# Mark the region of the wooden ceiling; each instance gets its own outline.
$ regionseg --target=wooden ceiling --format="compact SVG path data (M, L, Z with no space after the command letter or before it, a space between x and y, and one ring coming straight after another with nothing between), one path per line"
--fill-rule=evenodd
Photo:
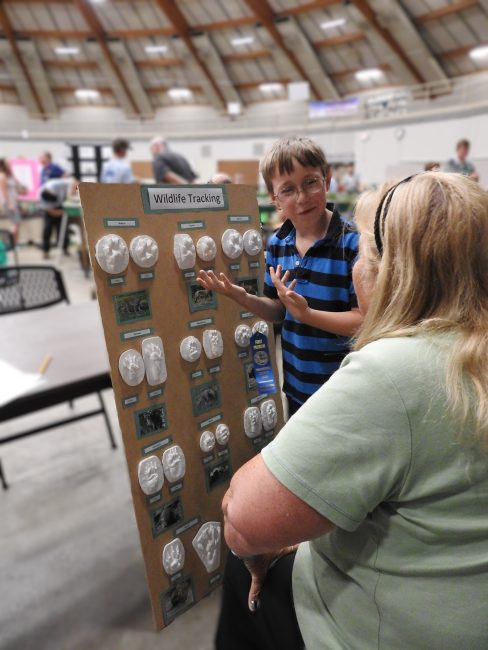
M224 112L231 101L244 107L257 102L287 98L287 83L305 81L309 84L311 99L333 100L354 95L368 89L404 86L444 80L488 70L488 56L476 59L469 55L474 46L488 46L488 0L85 0L0 0L0 104L24 105L32 116L53 117L64 107L90 104L119 107L131 118L152 118L160 107L184 104L211 105ZM358 79L357 72L374 69L369 79ZM90 95L79 90L99 91Z

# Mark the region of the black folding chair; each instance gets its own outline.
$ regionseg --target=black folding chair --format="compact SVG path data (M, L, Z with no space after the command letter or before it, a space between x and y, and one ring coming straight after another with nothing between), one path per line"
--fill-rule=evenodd
M14 257L15 264L17 265L19 264L17 248L16 247L13 235L9 230L5 229L0 229L0 239L3 243L6 253L12 252Z
M29 266L15 266L0 268L0 315L46 307L65 301L70 303L61 274L55 267L47 266Z

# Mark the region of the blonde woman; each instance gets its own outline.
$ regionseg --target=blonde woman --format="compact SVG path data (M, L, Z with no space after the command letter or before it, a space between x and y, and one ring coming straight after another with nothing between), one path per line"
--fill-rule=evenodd
M373 200L367 209L360 203L361 256L354 273L360 308L367 313L354 349L331 379L292 417L273 442L235 474L223 503L226 542L245 563L235 558L228 563L224 588L223 613L217 635L217 648L299 648L302 644L295 636L294 647L281 638L281 627L294 608L307 650L486 650L488 646L488 382L488 194L466 176L429 172L404 180ZM298 544L298 552L272 563L288 546ZM249 610L239 609L244 590L249 589ZM281 617L276 610L276 598L280 598ZM253 577L243 577L246 565Z

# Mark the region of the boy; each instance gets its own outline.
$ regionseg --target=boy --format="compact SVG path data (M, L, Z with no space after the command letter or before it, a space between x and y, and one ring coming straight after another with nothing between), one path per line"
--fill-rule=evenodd
M285 218L283 225L268 241L263 297L247 294L245 289L231 283L224 273L217 276L211 272L200 271L198 281L202 286L232 298L245 309L270 322L283 322L282 339L284 382L283 388L291 415L332 375L348 352L348 338L354 334L361 322L361 317L352 285L352 267L358 251L358 236L326 202L326 194L330 181L330 171L322 149L309 138L283 137L274 144L261 163L260 170L275 204Z

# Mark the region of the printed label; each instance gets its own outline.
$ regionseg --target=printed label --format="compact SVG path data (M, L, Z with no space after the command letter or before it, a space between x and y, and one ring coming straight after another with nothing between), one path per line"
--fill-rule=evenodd
M119 276L117 277L112 277L108 278L108 282L109 286L123 285L127 282L125 276Z
M202 459L202 463L205 465L211 462L215 459L213 454L206 456L203 458Z
M143 329L130 331L121 333L120 337L122 341L131 340L131 339L149 335L153 333L153 328L145 328Z
M157 494L152 496L147 499L147 504L150 505L151 505L159 501L162 497L162 493L161 492Z
M229 454L229 450L228 449L224 449L224 450L219 451L217 455L219 456L217 457L224 457L228 455Z
M123 408L125 408L132 405L138 403L139 399L138 395L132 395L134 396L127 397L122 400L122 402Z
M199 517L195 517L175 530L175 536L178 536L190 529L198 524L200 520Z
M229 264L229 267L230 271L239 271L240 269L241 268L239 263L232 263L234 264Z
M170 577L170 581L173 583L179 580L182 576L183 575L181 571L177 573Z
M182 489L183 485L183 483L181 482L170 487L170 493L173 494L178 491Z
M153 399L164 394L164 390L163 388L159 388L148 392L147 395L149 399Z
M195 379L199 378L203 376L203 372L202 370L198 370L191 373L191 379Z
M191 280L195 279L196 275L195 271L183 271L182 274L184 280Z
M223 415L224 414L220 413L199 423L199 429L203 429L214 423L219 421L223 419Z
M179 222L178 225L179 230L184 231L191 230L202 229L206 227L206 225L204 221L189 221L185 222Z
M209 579L209 586L213 586L217 583L221 581L222 576L221 574L217 574Z
M251 221L251 216L247 215L228 215L228 222L231 223L250 223Z
M261 266L260 262L258 261L249 261L248 265L250 269L259 269Z
M240 359L247 359L249 355L249 352L247 351L241 351L243 352L239 352L237 356L239 360Z
M122 219L118 219L104 218L103 221L105 228L129 228L138 227L140 221L136 218Z
M162 440L142 448L141 451L142 455L146 455L150 453L152 453L165 446L166 446L172 442L172 438L173 437L169 436Z
M263 393L265 394L258 395L252 398L248 401L249 405L251 406L262 401L268 397L268 395L267 393Z
M154 272L150 271L152 272L140 272L139 275L139 279L142 280L153 280L154 278Z
M243 319L249 319L254 317L254 315L252 312L246 311L242 311L244 312L240 312L240 318Z
M191 321L188 324L189 328L192 329L206 326L212 324L214 321L213 317L208 317L199 320Z
M210 367L207 369L209 374L219 373L221 370L221 366L219 365L214 366Z
M214 211L227 209L227 192L225 186L195 185L179 185L141 186L141 194L145 213L184 212ZM191 229L193 221L185 221L184 224L189 224ZM204 221L201 225L196 227L205 228Z

